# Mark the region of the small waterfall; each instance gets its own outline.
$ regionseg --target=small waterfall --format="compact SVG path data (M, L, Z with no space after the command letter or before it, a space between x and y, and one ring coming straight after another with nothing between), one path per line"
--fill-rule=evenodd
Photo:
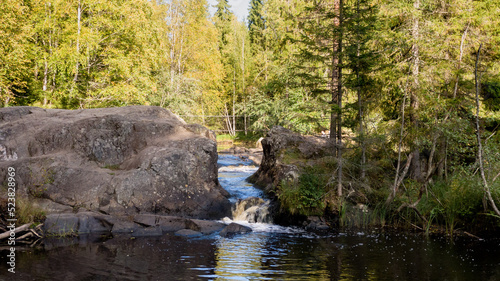
M233 208L232 214L234 221L246 221L250 223L272 223L271 215L269 210L270 202L269 200L265 200L261 198L255 197L250 197L242 200L238 200Z

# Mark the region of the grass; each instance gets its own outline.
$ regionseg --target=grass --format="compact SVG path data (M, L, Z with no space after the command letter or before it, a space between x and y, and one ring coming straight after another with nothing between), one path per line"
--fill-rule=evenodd
M387 226L387 218L388 210L385 204L380 204L376 205L373 209L369 209L368 206L361 204L354 205L349 202L343 202L340 211L340 226L348 228L356 228L383 227Z
M218 151L227 149L236 146L248 148L255 148L258 140L262 135L260 134L255 134L249 131L245 136L245 132L238 132L235 136L228 134L218 134L216 137L218 147Z
M14 215L17 220L16 224L20 225L28 223L33 223L37 225L44 221L46 216L45 212L41 209L33 206L29 199L18 196L16 199L15 204L16 204L15 209ZM0 208L2 215L7 217L9 213L8 211L8 202L6 198L0 198Z
M46 215L44 211L40 208L34 207L33 205L28 199L18 198L16 201L17 205L16 212L18 220L18 223L22 224L32 222L35 224L39 224L45 220Z
M103 168L111 170L120 170L120 164L116 164L112 165L105 165Z

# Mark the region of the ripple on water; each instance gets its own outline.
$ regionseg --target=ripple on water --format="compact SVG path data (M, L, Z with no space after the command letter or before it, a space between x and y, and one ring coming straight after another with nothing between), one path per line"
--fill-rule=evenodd
M228 166L248 166L256 164L251 160L245 157L227 154L219 154L217 163L219 168L221 167Z

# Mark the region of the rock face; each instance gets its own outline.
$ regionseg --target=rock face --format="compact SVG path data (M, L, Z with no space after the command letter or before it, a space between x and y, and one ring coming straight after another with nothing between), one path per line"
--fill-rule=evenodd
M226 225L220 222L185 218L172 216L163 216L151 214L138 214L134 216L120 217L113 216L87 211L83 211L76 213L71 213L51 214L47 216L43 226L44 232L48 237L53 236L71 236L83 234L99 234L106 233L130 235L134 237L147 236L159 236L168 233L176 233L180 231L183 235L190 236L196 233L200 235L206 235L221 231Z
M301 167L308 164L307 161L314 161L332 153L332 147L328 140L329 139L310 136L303 136L293 132L280 126L275 126L270 130L262 141L263 155L262 161L257 172L248 179L250 181L264 188L265 193L271 194L276 187L279 186L282 180L289 180L293 181L298 179Z
M80 208L112 215L148 213L206 219L218 219L230 214L229 194L220 186L217 177L217 153L214 133L199 125L189 125L167 110L157 107L134 106L130 107L75 110L51 110L32 107L0 108L0 182L6 186L8 166L16 169L17 195L34 198L53 209L71 208L75 211Z
M262 141L263 155L262 161L256 173L247 180L261 187L264 191L272 200L268 209L272 216L272 220L276 223L286 225L301 225L307 221L307 216L299 214L293 214L284 208L283 209L278 197L282 183L286 181L289 186L297 185L299 178L305 167L313 166L323 161L328 158L332 158L334 147L328 140L330 139L311 136L303 136L281 127L277 126L271 129Z

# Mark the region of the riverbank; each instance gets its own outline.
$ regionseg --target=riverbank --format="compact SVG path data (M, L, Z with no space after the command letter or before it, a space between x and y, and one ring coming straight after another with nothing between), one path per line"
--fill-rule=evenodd
M347 151L344 155L343 197L337 197L337 181L335 172L338 167L337 158L334 154L334 145L328 139L308 136L302 136L280 127L274 127L262 142L264 152L262 162L258 171L249 180L259 186L273 201L276 221L283 224L306 225L310 219L316 217L325 221L332 229L347 228L369 229L374 228L382 229L387 228L409 231L417 230L428 235L442 235L452 237L458 235L487 238L500 236L500 220L487 206L483 201L484 195L479 175L470 173L468 169L461 169L441 179L438 174L433 175L428 182L421 183L412 179L409 174L403 175L402 186L397 195L389 202L395 176L392 162L379 161L377 165L366 169L364 178L359 177L360 167L352 161L355 156L355 151ZM499 198L500 189L493 189L495 198Z

